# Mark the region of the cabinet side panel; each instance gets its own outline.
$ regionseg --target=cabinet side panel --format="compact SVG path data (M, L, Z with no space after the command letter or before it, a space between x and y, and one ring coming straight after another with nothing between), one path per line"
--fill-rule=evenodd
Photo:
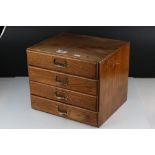
M128 43L121 48L114 54L104 61L99 64L100 78L100 86L99 105L98 125L99 126L101 125L126 101L127 97L128 81L129 61L129 50L130 46Z

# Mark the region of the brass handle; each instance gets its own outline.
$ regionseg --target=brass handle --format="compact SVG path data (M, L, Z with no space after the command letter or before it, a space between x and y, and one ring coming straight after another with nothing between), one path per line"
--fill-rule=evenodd
M69 83L68 78L63 78L63 79L57 76L56 76L55 80L57 81L55 82L58 82L63 85L68 85L68 81Z
M64 60L64 63L58 62L54 57L53 63L56 67L63 68L67 67L67 62L68 61Z
M59 115L63 117L67 117L69 115L69 111L68 110L64 111L65 110L61 111L58 104L57 107L57 111Z
M59 95L57 91L56 90L55 95L56 99L59 100L67 100L67 96L68 95L64 96Z

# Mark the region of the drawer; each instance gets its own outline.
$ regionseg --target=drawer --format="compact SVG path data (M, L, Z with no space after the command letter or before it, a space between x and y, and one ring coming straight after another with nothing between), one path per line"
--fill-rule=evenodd
M35 67L29 66L29 79L32 81L34 81L59 87L84 93L92 95L97 95L97 91L98 81L96 80L89 79L76 76L74 76L67 74L62 73L39 68Z
M34 109L46 112L63 117L74 120L91 125L96 126L97 126L97 112L95 112L91 111L76 107L68 105L58 102L47 99L32 95L31 97L32 103L32 108L34 108Z
M97 111L97 97L95 96L88 95L81 93L77 93L79 92L72 91L65 89L60 88L36 82L30 81L30 86L31 94L39 96L50 99L61 102L75 106L76 106L90 110L95 111Z
M40 67L46 69L50 69L56 71L67 73L74 75L77 75L93 79L97 79L98 74L97 73L97 63L95 62L90 62L77 59L74 59L66 57L58 56L54 55L50 55L50 54L28 51L27 54L28 60L28 64L33 66Z

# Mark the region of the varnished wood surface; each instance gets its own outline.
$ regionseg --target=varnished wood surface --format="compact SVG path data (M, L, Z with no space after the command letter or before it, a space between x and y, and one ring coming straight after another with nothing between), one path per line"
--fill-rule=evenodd
M95 62L81 61L78 59L71 59L67 57L63 57L59 55L51 55L49 54L36 52L32 51L28 51L27 55L28 59L28 64L34 66L39 67L56 71L67 73L75 75L77 75L89 78L96 79L98 78L97 67L97 63ZM54 64L56 63L54 62L59 63L62 65L64 65L64 67L62 67L58 65ZM90 71L91 69L91 73Z
M63 88L80 92L92 95L96 95L97 94L97 90L98 82L97 80L93 80L80 77L76 76L73 76L68 74L64 74L59 72L51 71L35 67L29 66L29 79L32 81L34 81L51 85L56 86L62 88ZM67 82L68 80L68 83L66 84L62 84L62 82L58 82L58 81L62 81ZM57 79L59 80L56 80Z
M72 91L65 89L60 88L36 82L30 81L30 88L31 94L46 98L54 100L60 102L68 104L79 107L90 110L98 112L97 111L97 99L99 99L95 96L88 95L81 93L77 93L79 92Z
M46 112L59 116L74 120L91 125L96 126L97 126L97 113L95 112L90 111L80 108L72 106L71 106L58 102L47 99L32 95L31 98L32 104L32 108L42 111ZM64 113L66 114L63 114Z
M85 35L72 34L66 33L62 33L64 34L57 35L53 37L36 44L27 49L29 50L36 51L42 53L47 53L53 55L63 55L63 57L74 58L76 57L73 55L77 54L80 55L79 60L83 60L92 61L98 62L104 59L108 55L112 54L115 50L119 49L120 47L126 43L126 42L118 40L104 38L98 37L89 36ZM65 53L67 54L59 54L55 52L59 49L63 49L69 52Z
M129 44L127 44L124 46L114 54L107 60L104 62L100 63L100 89L99 108L99 126L103 124L122 104L126 101L127 97L128 76L129 64L129 48L130 48Z
M129 64L129 56L130 44L126 42L117 40L80 35L65 34L61 34L41 42L27 49L29 75L32 101L32 108L58 115L91 125L99 127L126 101L127 97L128 76ZM57 53L61 48L64 53ZM67 97L67 100L63 99Z

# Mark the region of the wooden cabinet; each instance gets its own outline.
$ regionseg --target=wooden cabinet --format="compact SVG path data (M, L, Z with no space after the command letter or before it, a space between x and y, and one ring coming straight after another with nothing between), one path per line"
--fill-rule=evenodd
M32 108L70 119L98 127L108 119L114 112L118 108L126 101L127 97L129 54L130 43L128 42L110 39L82 35L63 33L34 45L27 49L28 68L29 74Z

